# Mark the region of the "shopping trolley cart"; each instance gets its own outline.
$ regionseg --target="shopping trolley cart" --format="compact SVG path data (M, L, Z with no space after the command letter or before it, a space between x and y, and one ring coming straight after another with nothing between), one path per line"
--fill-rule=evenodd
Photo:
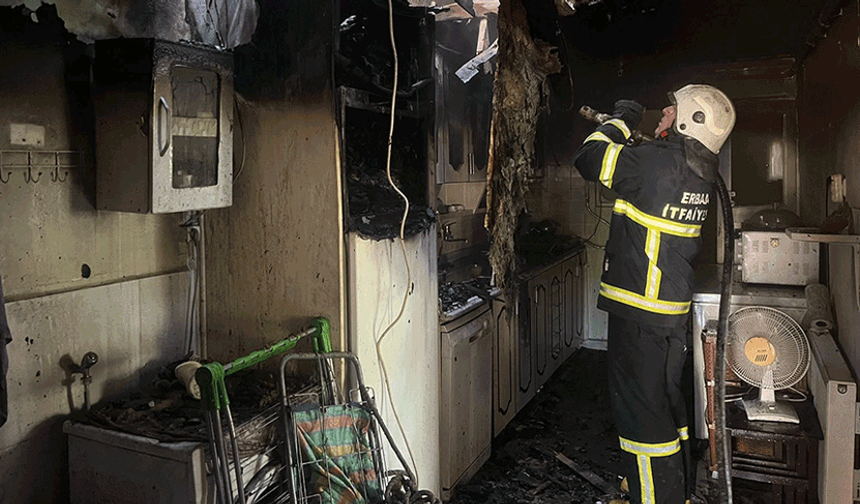
M360 365L355 355L347 352L285 354L281 361L279 387L281 394L281 414L283 430L283 448L286 470L284 474L290 504L362 504L429 503L440 502L430 491L417 490L413 473L395 444L376 407L373 396L365 385ZM332 360L342 361L352 374L357 387L344 396L331 390L322 390L319 397L303 397L299 394L288 395L286 391L285 370L288 362L296 360L316 360L322 373L331 369ZM403 469L386 471L383 443L380 432Z
M195 378L200 388L209 442L208 452L211 472L214 480L216 502L220 504L261 502L260 498L266 494L273 481L278 481L284 463L276 457L266 458L262 466L254 468L254 475L245 486L243 479L243 469L247 468L247 463L243 465L238 441L239 437L233 418L224 378L294 348L302 338L314 336L313 347L315 352L331 352L330 322L322 317L311 322L308 329L298 334L290 336L265 349L254 352L224 365L216 362L205 364L195 372ZM276 425L280 415L277 406L265 411L240 429L262 431ZM325 395L330 395L333 388L333 375L330 368L320 382ZM286 384L282 369L279 390L284 392ZM226 424L230 440L229 449L225 439L224 424ZM232 464L235 474L235 480L229 472ZM222 418L222 411L226 416L226 421ZM232 491L235 482L236 493Z

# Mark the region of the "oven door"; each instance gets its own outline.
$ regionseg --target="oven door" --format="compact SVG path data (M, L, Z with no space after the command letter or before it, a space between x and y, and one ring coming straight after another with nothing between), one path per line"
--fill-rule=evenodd
M442 499L447 500L452 489L459 483L467 481L489 457L492 438L492 379L493 333L492 314L487 303L461 317L442 326L442 408L440 415L441 460L446 461L442 466Z

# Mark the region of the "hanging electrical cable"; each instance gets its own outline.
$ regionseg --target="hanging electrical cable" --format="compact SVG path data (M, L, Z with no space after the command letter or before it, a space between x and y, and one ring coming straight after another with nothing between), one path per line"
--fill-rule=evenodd
M402 303L398 314L375 341L376 353L383 375L386 390L395 419L404 441L412 464L416 488L418 484L419 478L413 452L408 440L399 415L394 404L389 377L382 354L381 347L382 342L389 332L399 321L402 317L410 294L411 278L411 272L405 242L405 226L409 210L410 203L407 197L397 186L394 182L391 173L392 146L394 129L399 71L398 70L399 65L394 30L394 20L392 0L388 0L389 29L390 39L393 55L393 67L394 73L391 98L391 104L390 123L387 148L386 167L386 174L389 182L392 187L404 201L405 207L402 217L399 232L400 242L407 273L407 279Z
M583 190L585 207L592 216L596 219L594 227L589 236L582 241L587 245L599 250L605 250L604 246L593 243L591 240L596 234L601 223L609 227L611 223L608 221L599 214L594 212L591 208L590 203L589 190L591 182L586 181L585 191ZM550 147L550 151L556 163L556 167L561 167L561 162L560 164L554 150ZM571 193L573 193L573 189L571 189ZM575 198L571 198L572 201Z

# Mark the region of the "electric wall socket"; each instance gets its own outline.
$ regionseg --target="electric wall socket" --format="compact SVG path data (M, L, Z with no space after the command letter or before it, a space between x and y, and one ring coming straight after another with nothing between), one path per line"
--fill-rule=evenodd
M44 147L45 143L45 127L32 124L22 124L10 123L10 142L12 145L36 147Z

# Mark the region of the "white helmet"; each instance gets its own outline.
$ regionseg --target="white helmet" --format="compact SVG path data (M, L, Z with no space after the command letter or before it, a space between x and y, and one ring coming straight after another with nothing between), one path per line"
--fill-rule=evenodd
M736 119L734 107L728 97L718 89L709 85L689 84L669 95L676 107L676 118L674 124L675 131L681 135L687 136L698 140L710 151L717 154L732 130Z

